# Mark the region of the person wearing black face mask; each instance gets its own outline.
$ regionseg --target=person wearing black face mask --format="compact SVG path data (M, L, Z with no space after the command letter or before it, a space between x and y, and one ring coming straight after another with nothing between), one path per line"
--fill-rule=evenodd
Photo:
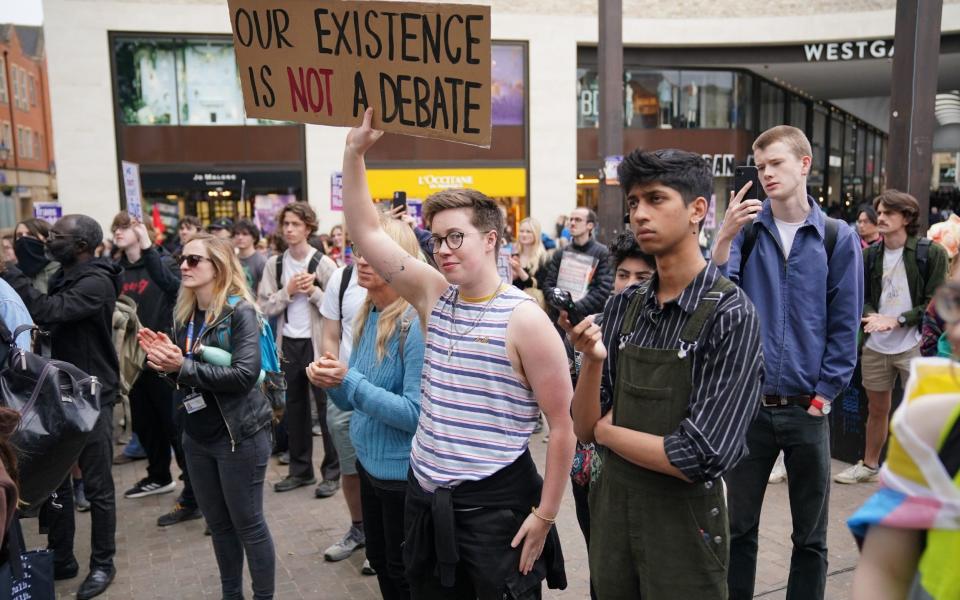
M10 266L0 275L20 296L36 322L51 333L51 358L71 363L101 381L100 416L77 460L83 473L86 496L91 505L91 545L90 572L75 596L80 600L92 598L104 592L113 580L116 572L114 565L116 520L115 491L111 471L113 454L112 429L112 408L118 389L118 360L112 339L112 316L121 285L120 274L122 269L107 259L95 258L94 253L103 236L100 224L85 215L66 215L51 228L46 244L48 258L58 261L61 267L49 282L49 294L40 293L18 267ZM54 551L55 579L75 578L79 569L73 550L75 527L74 498L70 480L67 476L57 492L56 504L49 502L40 513L49 529L48 547Z
M17 224L15 231L14 251L17 259L17 267L32 280L33 285L42 293L47 293L50 279L60 266L58 262L50 260L45 253L45 243L49 235L50 226L46 221L35 218L29 218Z

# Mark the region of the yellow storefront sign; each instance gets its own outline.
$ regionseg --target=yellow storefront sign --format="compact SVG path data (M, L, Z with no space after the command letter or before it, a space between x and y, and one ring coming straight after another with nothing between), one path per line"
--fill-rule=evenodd
M368 185L373 199L392 199L394 191L406 191L408 198L424 199L442 189L463 188L475 189L491 197L526 197L526 171L522 168L479 168L475 169L372 169L367 172Z

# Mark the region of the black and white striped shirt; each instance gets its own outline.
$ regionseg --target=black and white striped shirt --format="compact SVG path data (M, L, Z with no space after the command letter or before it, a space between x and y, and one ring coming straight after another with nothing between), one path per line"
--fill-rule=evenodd
M735 465L746 453L746 433L759 408L763 374L763 367L759 320L753 305L745 293L738 287L723 295L712 316L706 323L696 346L692 351L692 385L689 416L681 422L677 430L665 437L664 444L668 460L693 482L717 479ZM609 299L605 307L602 334L608 354L604 367L600 393L602 411L606 413L612 407L614 386L620 343L624 342L646 348L679 350L681 332L695 311L701 297L708 292L721 274L711 261L678 298L660 307L654 292L658 280L656 276L647 284L638 284ZM631 300L637 292L646 295L637 325L628 340L620 340L621 327Z

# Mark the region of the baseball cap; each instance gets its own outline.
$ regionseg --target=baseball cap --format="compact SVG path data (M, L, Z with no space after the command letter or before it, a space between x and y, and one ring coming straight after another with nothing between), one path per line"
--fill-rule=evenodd
M232 220L228 218L222 218L216 220L212 222L208 228L209 231L219 230L224 229L228 230L232 230L234 225Z

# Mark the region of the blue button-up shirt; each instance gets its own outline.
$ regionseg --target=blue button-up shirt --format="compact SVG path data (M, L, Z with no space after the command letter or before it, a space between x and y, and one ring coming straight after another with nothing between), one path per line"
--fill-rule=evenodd
M839 223L837 239L829 266L824 241L826 219L818 205L808 196L811 210L796 235L788 257L784 259L782 242L775 223L769 198L765 202L757 219L758 227L756 242L741 273L741 249L747 225L742 229L733 242L727 264L718 266L725 275L744 289L754 304L760 317L765 375L763 391L764 395L804 395L814 393L826 399L835 399L848 384L857 362L857 337L863 306L863 265L859 235L845 223Z

